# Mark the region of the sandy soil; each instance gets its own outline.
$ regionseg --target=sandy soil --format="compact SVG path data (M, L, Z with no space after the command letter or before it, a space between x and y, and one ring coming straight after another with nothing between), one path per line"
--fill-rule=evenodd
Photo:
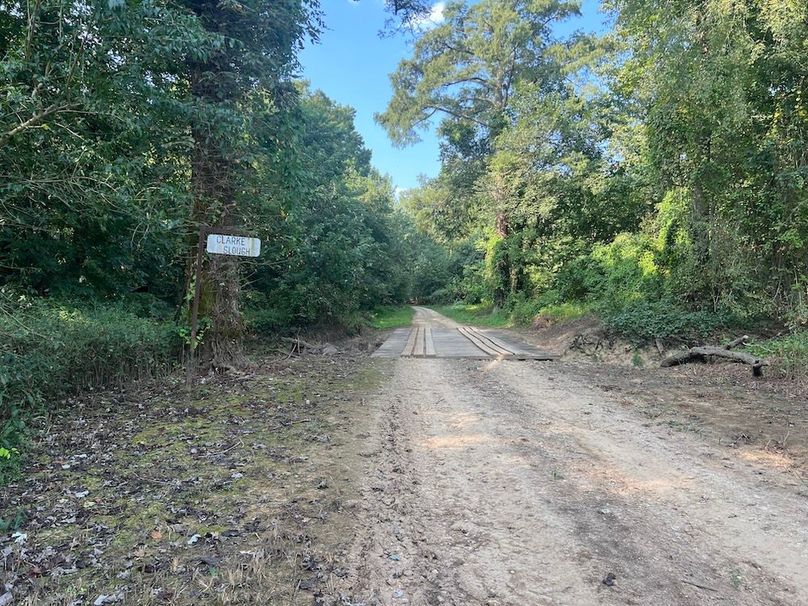
M670 409L662 420L650 414L640 378L612 371L610 384L603 385L601 371L563 363L401 359L386 363L390 382L368 405L362 446L366 469L351 523L356 533L342 564L348 574L332 583L329 598L344 604L546 605L550 604L808 604L808 488L803 464L782 451L721 442L705 419ZM699 385L701 400L708 403L721 392L706 381ZM675 397L675 386L653 385L648 394ZM803 442L804 424L792 432ZM432 320L420 309L418 321Z
M422 326L429 325L434 327L449 328L456 328L461 325L453 320L429 308L418 306L412 306L415 311L412 322L414 326Z

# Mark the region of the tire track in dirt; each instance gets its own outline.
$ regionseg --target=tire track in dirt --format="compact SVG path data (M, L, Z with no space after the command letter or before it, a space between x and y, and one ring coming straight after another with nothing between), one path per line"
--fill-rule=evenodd
M497 368L498 380L492 384L506 384L518 392L509 402L524 402L526 412L551 404L555 431L559 436L557 454L562 458L577 449L586 455L577 463L570 457L569 476L577 491L594 490L613 501L628 529L652 531L640 546L644 555L639 564L670 557L667 567L672 572L670 589L682 594L677 603L695 602L691 583L711 586L720 590L698 596L697 603L735 603L806 604L808 557L808 532L803 521L808 517L808 501L794 489L792 478L782 472L751 466L714 447L696 435L670 431L640 423L635 415L620 409L606 394L576 383L567 373L557 373L555 395L537 396L534 378L522 367L507 365ZM599 521L592 508L583 508L575 519L593 521L597 527ZM640 578L646 567L633 563L632 576ZM658 581L659 575L647 575L649 582ZM713 584L698 581L713 578Z
M389 384L376 400L380 422L357 522L358 536L348 557L353 572L341 585L342 604L540 605L545 604L806 604L806 582L800 571L806 569L805 499L722 456L696 436L668 435L663 428L644 426L642 417L623 410L603 391L580 384L559 364L410 359L397 361ZM603 583L609 573L616 575L613 587Z

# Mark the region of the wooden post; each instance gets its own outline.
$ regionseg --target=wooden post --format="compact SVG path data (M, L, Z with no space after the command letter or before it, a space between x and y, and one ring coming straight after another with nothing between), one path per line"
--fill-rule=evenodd
M197 343L198 323L198 318L201 294L202 282L202 273L201 268L204 257L205 243L208 227L204 225L200 227L195 269L194 288L194 295L192 300L190 341L189 350L189 357L186 371L186 381L189 386L192 382L195 374L195 351Z

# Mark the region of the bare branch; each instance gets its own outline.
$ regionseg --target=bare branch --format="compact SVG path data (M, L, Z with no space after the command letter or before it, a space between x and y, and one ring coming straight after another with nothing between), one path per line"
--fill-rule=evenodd
M11 138L23 131L38 125L50 116L60 113L70 111L78 107L78 105L74 104L60 105L52 104L11 130L5 133L0 136L0 147L5 146Z

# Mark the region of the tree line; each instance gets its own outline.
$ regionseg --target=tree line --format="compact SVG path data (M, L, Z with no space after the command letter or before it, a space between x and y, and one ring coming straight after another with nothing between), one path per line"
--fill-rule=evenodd
M324 25L316 0L0 0L0 468L19 438L27 412L75 389L153 375L167 370L190 345L189 311L197 273L195 251L203 227L262 238L264 254L250 262L222 256L204 256L200 272L200 358L207 367L226 368L240 361L243 335L323 323L352 323L363 309L420 296L411 268L424 263L422 250L439 257L443 253L396 207L392 182L373 168L370 153L354 126L354 112L299 81L298 54L305 44L315 44ZM425 7L416 2L390 2L390 16L398 25Z
M441 136L441 171L402 201L423 230L470 261L439 295L533 313L567 303L598 311L651 337L681 331L682 317L700 320L700 329L724 322L776 321L797 328L808 322L808 103L808 4L797 0L673 0L608 0L602 4L610 25L604 34L560 34L566 21L579 13L580 2L561 0L484 0L448 3L443 23L418 35L411 54L392 76L394 98L377 119L400 145L417 140L419 129L437 126Z
M0 3L0 45L3 110L0 120L0 218L0 281L7 298L27 295L76 300L154 299L149 304L167 306L184 318L195 274L194 254L200 226L242 229L265 240L265 254L251 266L223 256L206 258L202 270L201 317L208 319L203 342L208 356L226 364L237 355L244 328L244 300L259 323L278 326L340 319L368 305L402 300L412 295L413 280L400 261L410 259L415 230L395 208L392 183L372 168L369 152L353 126L353 112L297 81L297 53L305 42L315 43L323 24L318 4L299 0L231 2L185 1L181 2L36 0Z

